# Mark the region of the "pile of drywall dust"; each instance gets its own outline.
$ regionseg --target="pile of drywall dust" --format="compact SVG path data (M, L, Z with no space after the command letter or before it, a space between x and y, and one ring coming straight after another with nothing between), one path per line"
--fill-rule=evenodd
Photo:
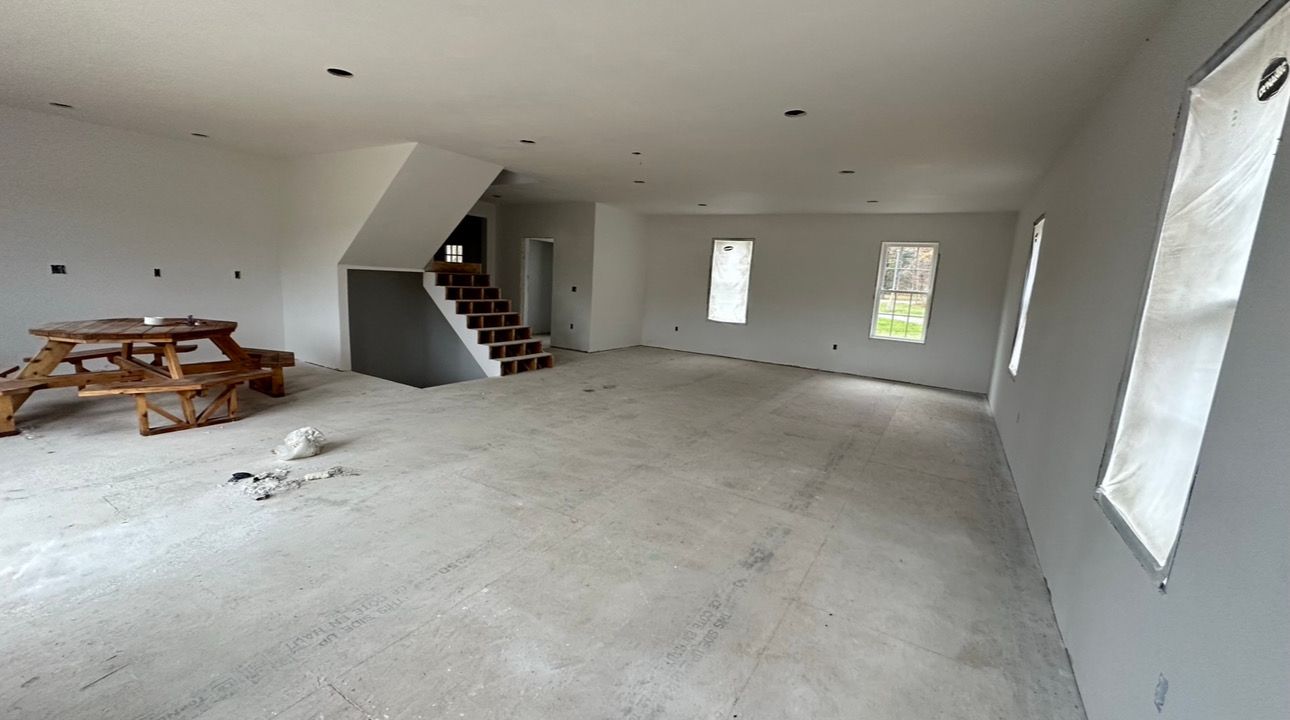
M240 473L230 478L229 482L241 484L243 492L257 501L265 500L299 488L310 482L340 476L354 476L359 474L356 470L339 466L334 466L322 471L296 474L287 468L278 468L249 477L237 477L246 474Z

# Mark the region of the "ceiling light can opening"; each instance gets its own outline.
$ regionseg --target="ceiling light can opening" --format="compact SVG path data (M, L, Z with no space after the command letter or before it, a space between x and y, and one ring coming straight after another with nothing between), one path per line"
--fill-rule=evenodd
M49 102L49 105L55 107L65 109L74 109L74 106L66 103L58 102Z
M644 180L634 180L633 183L638 184L644 184L647 182Z
M536 144L536 141L531 139L520 139L519 142L523 144Z
M844 169L839 171L839 174L848 175L854 174L857 172L854 170L848 170Z
M347 78L353 77L353 73L345 69L336 67L331 67L326 69L326 72L336 77Z
M799 108L792 108L794 109L789 109L784 112L784 116L792 118L801 117L807 115L807 111Z
M209 136L208 134L199 132L192 132L191 135L198 138L208 138Z

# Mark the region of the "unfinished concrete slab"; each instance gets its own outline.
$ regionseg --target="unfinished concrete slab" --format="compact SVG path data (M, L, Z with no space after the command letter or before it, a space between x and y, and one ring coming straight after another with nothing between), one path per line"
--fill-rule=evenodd
M292 394L277 401L248 393L246 420L152 439L136 436L127 404L48 393L24 407L25 436L3 440L0 474L0 639L0 715L27 718L399 718L1082 718L1082 710L1017 502L981 397L756 363L641 348L587 356L564 353L553 371L418 390L355 374L303 367L288 373ZM259 503L226 480L235 472L259 473L282 465L269 452L287 432L307 424L320 428L331 441L324 454L284 465L301 474L340 465L360 474L321 479Z

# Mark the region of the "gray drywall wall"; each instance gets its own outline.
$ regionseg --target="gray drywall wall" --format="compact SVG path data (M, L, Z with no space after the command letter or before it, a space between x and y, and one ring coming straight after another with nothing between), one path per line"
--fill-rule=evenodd
M592 311L591 349L595 351L634 346L641 344L644 311L646 272L644 247L645 234L643 217L627 210L598 203L595 212L595 238L593 268L595 293Z
M552 313L552 346L583 351L591 351L591 325L593 289L593 265L595 225L595 203L545 203L508 205L500 207L498 212L500 229L497 234L496 281L504 297L518 303L520 298L522 273L521 248L525 237L554 238L554 255Z
M1215 400L1167 594L1162 596L1095 503L1093 494L1161 214L1178 113L1188 78L1259 8L1258 0L1181 0L1153 33L1059 158L1019 218L990 399L1090 719L1171 718L1266 720L1290 718L1290 484L1285 476L1290 465L1290 384L1286 380L1284 359L1290 355L1290 242L1290 164L1283 155L1275 168ZM1018 377L1013 381L1006 371L1032 220L1046 214L1045 234ZM1154 690L1162 674L1170 683L1162 714L1153 705Z
M282 310L287 345L299 359L332 368L349 369L345 314L346 306L340 290L343 278L338 263L377 205L401 167L415 148L413 143L400 144L294 158L287 161L285 227L281 243L283 299Z
M0 106L0 285L3 289L3 309L0 313L0 371L41 347L27 329L54 321L151 315L210 317L238 321L237 339L249 346L291 349L283 338L282 291L277 242L281 232L283 168L281 162L191 142L157 137ZM53 264L66 265L67 275L50 274Z
M646 345L836 371L975 392L987 391L1016 216L1001 214L881 215L651 216L646 217L646 259L648 274L643 341ZM883 241L939 241L941 253L926 345L869 338L880 247ZM717 323L706 320L712 239L755 238L746 326Z
M414 272L350 269L346 272L351 363L354 371L417 387L427 387L481 378L485 375L426 292L423 273Z
M551 329L551 318L553 283L553 264L554 250L553 243L532 239L526 239L524 262L524 285L523 322L531 328L535 334L549 334Z

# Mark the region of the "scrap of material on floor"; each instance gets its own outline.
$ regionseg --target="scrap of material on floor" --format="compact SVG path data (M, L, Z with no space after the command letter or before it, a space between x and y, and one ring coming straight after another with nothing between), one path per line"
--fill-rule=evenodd
M1082 709L1012 484L982 397L857 377L645 348L589 355L562 353L552 371L417 390L365 376L306 366L288 371L288 398L246 397L253 411L241 422L146 439L136 435L117 399L90 404L53 391L33 398L24 410L24 436L7 439L0 474L1 683L5 717L176 720L191 718L845 718L1081 718ZM294 474L348 469L260 503L226 480L235 472L262 473L280 466L270 452L287 430L316 425L330 440L324 454L288 464Z

